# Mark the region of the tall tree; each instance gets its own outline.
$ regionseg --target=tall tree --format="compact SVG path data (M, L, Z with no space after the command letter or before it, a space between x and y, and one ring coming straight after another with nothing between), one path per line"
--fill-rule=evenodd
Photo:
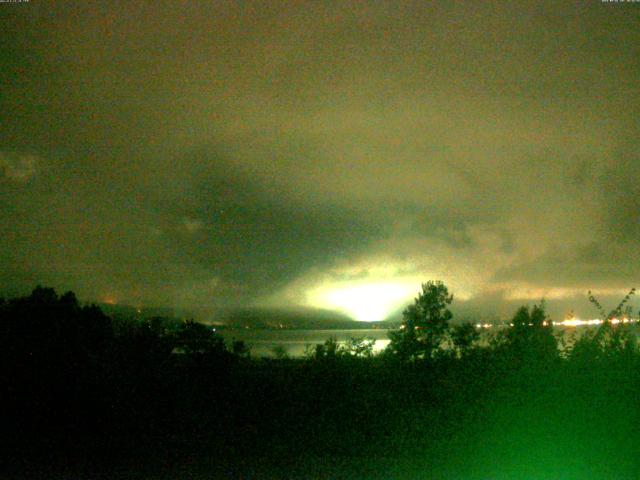
M448 289L442 281L429 281L422 285L422 289L412 305L408 306L404 311L402 324L399 330L391 331L390 336L391 342L389 347L391 351L403 359L432 358L439 348L448 329L448 324L453 315L447 307L453 302L453 295L449 293Z

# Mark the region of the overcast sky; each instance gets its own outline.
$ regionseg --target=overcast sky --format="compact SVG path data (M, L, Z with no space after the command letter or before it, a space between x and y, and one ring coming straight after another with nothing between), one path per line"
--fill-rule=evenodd
M490 314L545 297L558 314L574 302L583 306L589 288L614 302L640 279L640 3L562 2L295 1L31 2L0 4L0 291L7 295L26 292L39 283L76 291L81 298L125 303L181 306L296 305L338 308L359 317L352 299L371 297L375 309L386 312L417 293L421 280L443 279L461 302Z

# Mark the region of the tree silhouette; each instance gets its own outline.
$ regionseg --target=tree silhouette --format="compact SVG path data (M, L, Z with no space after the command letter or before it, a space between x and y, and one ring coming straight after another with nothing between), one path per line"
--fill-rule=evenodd
M602 322L610 322L613 318L619 317L623 315L623 309L630 300L637 290L633 286L624 298L620 301L618 305L607 314L602 306L589 289L588 293L588 298L590 302L598 311L601 316ZM626 312L630 314L630 310L627 306Z
M29 296L12 299L0 308L0 387L3 393L0 403L16 422L22 432L59 432L72 427L79 430L91 428L92 422L98 421L100 408L104 406L106 385L103 381L112 370L110 366L113 333L110 319L96 306L81 306L71 291L59 297L52 288L37 287Z
M472 323L468 322L462 324L453 326L450 333L451 341L456 352L461 357L466 356L480 337L480 332Z
M453 295L449 293L448 289L442 281L430 281L422 285L422 289L418 297L414 299L414 303L406 308L403 313L403 320L400 329L390 332L391 342L389 346L392 352L403 359L432 358L439 348L448 329L448 324L452 317L452 312L447 308L453 302Z
M224 343L224 339L219 335L210 327L192 320L186 320L178 331L176 337L176 347L188 354L222 354L226 352L226 348Z
M339 354L339 346L336 337L330 337L322 344L316 344L312 354L312 358L316 360L333 360L337 358Z
M533 362L545 359L555 358L558 356L557 341L553 334L552 327L552 323L546 314L544 301L530 309L529 306L521 306L516 312L511 322L512 326L506 333L506 345L517 360L524 360L525 362Z

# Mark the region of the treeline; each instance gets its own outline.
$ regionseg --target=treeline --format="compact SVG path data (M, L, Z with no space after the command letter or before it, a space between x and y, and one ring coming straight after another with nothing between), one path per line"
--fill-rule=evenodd
M74 466L73 478L94 478L96 470L115 476L118 464L149 474L175 469L200 470L205 478L336 478L353 474L353 478L425 478L463 478L464 469L475 468L475 478L496 478L493 465L482 452L488 449L493 457L524 459L549 473L552 468L568 479L561 452L567 451L587 464L628 475L637 466L630 446L640 440L635 424L640 420L640 353L631 327L607 322L567 342L555 335L542 305L519 308L512 320L513 326L491 335L481 334L473 325L452 325L448 308L453 298L443 283L430 281L405 311L401 328L391 333L390 347L376 356L372 341L363 338L340 344L333 339L312 348L306 358L252 358L243 342L232 342L229 347L213 328L192 321L176 322L157 317L141 321L115 322L95 306L82 306L71 292L60 296L52 289L37 287L30 296L0 302L1 407L4 430L2 449L3 473L24 479L25 468L46 477ZM526 476L514 465L510 478Z
M445 357L463 359L479 353L490 356L495 362L501 357L515 366L551 362L561 360L592 361L619 358L632 358L640 354L635 328L631 323L615 324L612 319L623 316L623 308L635 292L635 288L608 314L589 291L589 298L601 315L602 322L598 328L590 328L567 336L565 331L554 330L552 321L545 311L544 301L531 307L524 305L517 310L511 320L508 328L500 329L495 333L482 333L471 323L451 325L453 316L448 307L454 299L443 282L430 281L422 285L422 290L412 304L404 310L401 328L390 333L391 342L384 355L405 360L431 360ZM630 315L631 311L627 306L625 315Z
M234 342L231 351L227 349L222 337L207 326L191 321L176 323L158 316L142 321L114 321L94 305L81 306L72 291L59 296L53 289L38 287L29 296L0 301L0 376L2 390L1 407L6 434L2 446L6 452L18 451L26 455L49 455L53 452L83 456L86 450L98 451L133 441L142 441L151 426L158 426L171 416L171 404L176 395L174 380L180 377L179 371L207 365L219 371L246 355L246 348L242 342Z
M471 322L452 324L453 315L448 306L453 302L453 296L443 282L431 281L422 285L422 289L417 298L404 310L401 328L389 331L390 343L384 351L374 355L374 341L364 337L351 339L341 345L333 338L308 350L305 357L314 360L349 358L371 359L375 356L381 361L413 363L426 366L453 360L465 363L472 361L480 361L494 364L502 362L512 367L538 366L559 361L596 362L604 360L624 359L631 360L640 354L636 327L630 323L614 323L612 318L623 316L622 309L634 293L634 288L612 312L606 313L589 291L590 298L600 313L603 320L598 328L588 328L575 331L568 335L566 331L554 329L552 319L546 314L544 301L532 306L524 305L517 309L506 328L500 328L495 331L483 331Z

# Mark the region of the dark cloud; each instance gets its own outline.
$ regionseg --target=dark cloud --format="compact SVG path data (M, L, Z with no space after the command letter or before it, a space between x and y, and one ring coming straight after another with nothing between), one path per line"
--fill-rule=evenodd
M474 4L411 2L280 2L266 5L223 2L191 2L44 4L4 4L0 9L1 39L0 156L0 287L5 293L30 288L36 281L77 290L86 298L114 297L120 301L180 304L310 303L305 295L321 284L445 278L469 301L496 297L495 304L542 294L570 297L585 288L618 289L635 284L640 274L634 266L639 234L638 140L640 27L635 4L493 2Z

